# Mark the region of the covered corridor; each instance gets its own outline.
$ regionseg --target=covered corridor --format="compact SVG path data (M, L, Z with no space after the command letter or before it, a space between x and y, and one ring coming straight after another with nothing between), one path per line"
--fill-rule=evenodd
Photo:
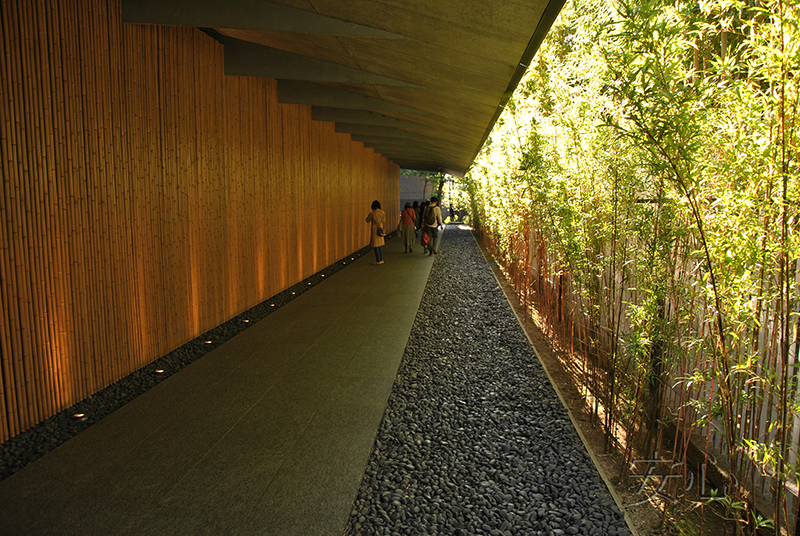
M560 0L528 2L451 2L303 1L64 0L10 1L0 4L2 27L0 133L2 172L0 264L3 322L0 328L0 443L9 440L366 245L370 235L362 220L373 200L381 200L391 229L399 221L399 168L463 174L467 170L563 4Z

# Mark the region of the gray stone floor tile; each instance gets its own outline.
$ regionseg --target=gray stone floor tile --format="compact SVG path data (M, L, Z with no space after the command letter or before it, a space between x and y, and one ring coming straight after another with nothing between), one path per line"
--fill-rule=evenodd
M372 266L373 256L366 256L311 289L44 457L0 483L0 534L44 535L95 534L163 535L278 534L283 536L325 534L338 536L343 532L429 273L432 259L402 254L398 239L385 246L386 265Z

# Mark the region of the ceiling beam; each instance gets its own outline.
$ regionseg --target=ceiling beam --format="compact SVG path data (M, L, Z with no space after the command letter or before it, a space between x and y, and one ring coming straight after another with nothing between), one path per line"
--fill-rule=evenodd
M325 85L305 81L279 80L278 85L279 102L291 104L302 104L314 106L363 110L378 112L391 112L415 114L426 114L424 112L389 102Z
M374 136L388 138L405 139L409 139L421 141L429 141L431 138L422 134L392 127L371 125L367 125L346 123L336 123L335 131L365 136Z
M403 120L369 111L338 108L333 108L314 106L312 109L312 119L319 121L326 121L340 123L394 127L399 129L418 130L431 130L430 126Z
M442 170L438 164L434 162L429 162L414 160L410 160L406 162L405 161L405 165L400 165L401 169L407 169L420 171L441 172Z
M419 86L357 69L318 59L284 51L230 37L220 36L219 40L224 44L225 74L230 75L263 77L290 80L325 82L334 82L348 84L362 84L411 88L419 88Z
M380 146L375 146L365 143L364 147L369 148L391 160L399 164L404 161L424 159L444 165L453 160L452 156L445 152L432 150L423 150L414 148L398 149L385 148Z
M454 152L463 151L470 152L472 149L471 145L466 145L452 142L448 140L426 138L422 140L415 139L384 136L369 134L351 134L351 138L356 141L373 144L379 144L383 147L390 148L410 148L425 149L432 148L447 152Z
M229 28L268 31L394 39L408 39L402 35L374 28L296 8L263 0L227 0L223 2L216 0L122 0L122 12L123 22L132 23L178 26Z

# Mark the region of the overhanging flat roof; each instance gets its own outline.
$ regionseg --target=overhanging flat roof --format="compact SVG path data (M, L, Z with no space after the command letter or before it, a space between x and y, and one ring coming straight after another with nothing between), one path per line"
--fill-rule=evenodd
M564 0L463 0L459 1L429 0L285 0L274 2L259 0L123 0L123 21L130 23L190 26L202 28L224 44L226 74L278 78L281 102L311 105L313 119L336 122L337 131L346 132L404 168L464 175L563 5Z

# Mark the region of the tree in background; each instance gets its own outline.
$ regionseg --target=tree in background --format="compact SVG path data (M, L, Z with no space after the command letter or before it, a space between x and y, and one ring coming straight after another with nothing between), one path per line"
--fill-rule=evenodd
M431 188L431 192L437 192L437 197L441 198L441 194L445 180L446 175L441 172L420 171L414 170L407 170L401 170L401 174L408 177L418 177L422 179L425 184L423 192L423 197L427 199L429 195L425 194L429 185Z
M449 216L448 208L452 204L455 212L467 215L465 220L470 221L470 200L467 187L463 182L450 175L440 172L434 172L411 170L401 170L402 175L408 177L417 177L423 180L425 184L423 192L423 198L430 199L426 193L429 185L431 188L431 196L435 194L440 201L443 218L447 219Z

